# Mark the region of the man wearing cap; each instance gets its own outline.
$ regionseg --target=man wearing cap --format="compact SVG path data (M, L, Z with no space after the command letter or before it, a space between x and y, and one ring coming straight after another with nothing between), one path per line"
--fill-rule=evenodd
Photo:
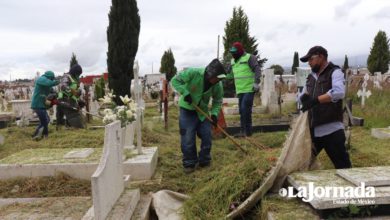
M237 137L252 136L252 111L254 96L254 94L258 92L260 88L259 85L260 82L261 70L257 60L256 56L245 52L243 46L240 42L235 42L230 49L230 52L233 58L231 61L231 70L227 77L229 79L234 79L236 93L239 99L239 106L240 120L241 130L239 134L235 135Z
M328 54L326 49L321 46L315 46L310 49L306 55L299 59L303 62L307 62L311 68L312 72L307 78L307 81L299 98L302 105L301 111L308 111L311 134L314 145L313 153L316 157L321 151L323 147L330 158L336 169L348 168L352 167L348 152L345 146L345 137L343 119L342 99L344 98L345 94L344 75L340 68L327 60Z
M210 151L211 151L211 123L199 112L197 112L193 105L197 106L205 112L210 113L212 120L212 124L216 125L219 112L220 112L223 95L223 89L221 80L226 77L224 68L218 59L214 59L206 68L189 68L177 74L171 81L174 88L181 96L179 100L180 111L179 124L181 139L181 148L183 156L182 163L183 161L184 172L188 174L195 171L195 167L199 162L199 167L205 167L210 165L211 159ZM201 140L199 155L197 152L196 145L196 134ZM211 96L212 98L212 103L210 112L208 106Z

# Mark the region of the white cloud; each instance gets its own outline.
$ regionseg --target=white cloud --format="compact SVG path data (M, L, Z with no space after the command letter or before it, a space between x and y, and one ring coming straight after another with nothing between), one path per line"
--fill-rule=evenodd
M220 54L223 54L222 38L226 21L231 18L233 7L242 6L249 19L250 34L258 39L260 56L269 59L266 65L277 64L291 67L294 51L298 51L300 55L305 54L310 47L318 44L326 47L331 57L342 57L346 54L350 56L368 53L377 30L385 30L390 36L390 28L388 24L390 5L389 0L346 0L341 2L337 0L299 0L295 1L275 0L185 0L150 0L137 2L141 19L141 28L138 51L136 59L139 61L141 74L149 73L158 71L163 53L170 47L173 51L178 69L190 66L206 66L217 54L217 36L221 34ZM37 71L53 70L57 75L68 70L71 53L75 53L86 74L96 74L106 71L106 54L107 50L106 33L111 0L79 0L18 0L16 1L0 1L0 13L3 17L0 21L1 36L0 47L0 80L19 77L34 77Z

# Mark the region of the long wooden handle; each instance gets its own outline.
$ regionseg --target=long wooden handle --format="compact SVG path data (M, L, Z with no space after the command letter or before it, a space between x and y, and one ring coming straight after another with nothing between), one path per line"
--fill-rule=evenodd
M243 148L241 146L238 142L233 139L233 137L232 137L221 127L218 124L216 125L218 129L219 129L233 142L239 149L245 153L247 153L247 151ZM211 122L213 122L213 121L208 114L207 115L204 111L194 104L191 105L197 110L195 111L197 111L201 113L203 115Z

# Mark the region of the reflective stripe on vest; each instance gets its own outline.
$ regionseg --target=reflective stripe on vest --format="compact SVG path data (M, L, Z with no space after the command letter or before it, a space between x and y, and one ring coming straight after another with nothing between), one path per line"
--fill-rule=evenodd
M248 63L249 59L251 55L247 53L238 60L238 62L235 62L233 58L231 62L232 68L232 70L234 75L234 79L236 91L237 94L244 93L253 92L254 77L254 73L251 69Z

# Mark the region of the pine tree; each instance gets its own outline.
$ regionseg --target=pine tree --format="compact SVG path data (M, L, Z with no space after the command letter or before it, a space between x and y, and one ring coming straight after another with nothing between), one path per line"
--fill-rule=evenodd
M388 66L390 61L389 39L388 39L386 34L385 32L380 30L377 34L374 39L373 45L371 48L371 50L367 60L367 65L368 69L372 74L375 72L381 72L382 74L387 72L389 68Z
M78 62L75 54L72 52L72 54L70 62L70 69L73 65L78 64Z
M167 81L170 81L177 72L177 68L175 66L175 61L173 53L171 49L167 49L169 50L165 51L161 59L160 73L165 73Z
M344 64L342 69L345 74L346 71L349 67L348 58L346 54L345 57Z
M283 75L284 71L283 67L277 64L275 64L271 66L270 69L274 69L274 74L277 75Z
M128 95L130 98L130 85L131 81L134 77L133 72L133 66L135 57L138 49L138 45L140 28L140 17L138 13L138 9L136 0L112 0L112 3L109 15L109 25L107 31L108 48L107 57L107 64L109 80L109 88L113 90L116 97L116 102L121 103L119 96L123 96Z
M298 52L294 52L293 62L292 69L292 74L295 74L297 70L297 67L299 67L299 57Z
M252 54L256 56L261 69L267 60L266 58L261 59L257 49L258 45L257 40L255 37L250 36L249 31L249 20L247 16L243 10L241 6L237 8L234 7L232 17L227 21L224 29L225 33L225 36L223 36L223 46L224 44L223 63L226 64L230 64L230 60L232 59L231 53L230 55L229 50L233 43L238 41L241 42L246 52ZM231 97L235 94L234 84L233 80L224 80L224 85L225 97Z

